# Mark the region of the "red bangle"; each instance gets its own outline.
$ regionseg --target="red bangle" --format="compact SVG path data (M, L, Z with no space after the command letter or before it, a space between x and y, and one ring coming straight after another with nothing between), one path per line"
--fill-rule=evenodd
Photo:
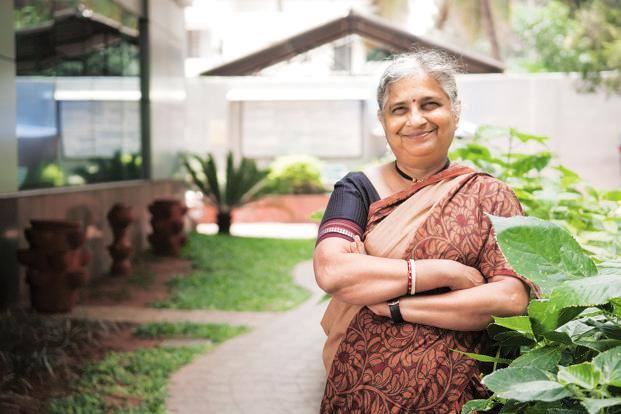
M409 295L412 289L413 278L412 271L411 262L410 260L406 260L407 264L408 274L408 279L407 290L406 294Z

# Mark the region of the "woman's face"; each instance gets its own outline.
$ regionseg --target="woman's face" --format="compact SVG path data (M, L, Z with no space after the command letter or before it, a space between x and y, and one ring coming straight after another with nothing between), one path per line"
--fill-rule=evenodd
M384 129L388 143L400 164L416 168L423 168L445 161L458 121L458 115L453 113L449 98L435 79L422 72L399 80L389 86L388 95L382 111L378 115Z

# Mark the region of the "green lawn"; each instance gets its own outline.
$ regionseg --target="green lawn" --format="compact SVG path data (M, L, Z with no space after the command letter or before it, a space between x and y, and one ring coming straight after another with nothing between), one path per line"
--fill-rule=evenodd
M186 322L174 323L161 322L157 323L149 323L138 325L134 331L134 335L143 338L185 338L208 339L215 343L220 343L237 335L243 333L248 332L248 328L244 326L235 326L220 324L202 324Z
M160 347L141 349L131 352L111 352L101 361L87 365L84 369L79 380L73 387L73 392L70 396L50 401L49 414L142 414L165 413L166 388L170 375L184 365L190 362L197 356L210 350L214 345L207 345L176 347ZM248 330L244 326L207 325L184 323L156 323L140 325L135 329L135 335L143 337L158 338L178 337L211 339L215 343L220 343Z
M220 235L209 236L192 233L189 238L189 242L184 251L184 256L193 262L194 272L188 275L172 279L169 284L171 294L169 299L153 303L155 307L190 309L215 309L241 311L280 311L287 310L301 303L310 297L310 293L293 282L292 271L296 263L311 258L314 246L314 240L295 240L256 238L245 238Z

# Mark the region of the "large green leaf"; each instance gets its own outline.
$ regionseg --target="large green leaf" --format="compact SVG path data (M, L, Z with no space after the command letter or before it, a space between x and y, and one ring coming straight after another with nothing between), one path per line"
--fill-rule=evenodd
M545 371L551 371L557 366L561 358L562 354L561 350L556 346L545 346L545 347L534 349L525 353L514 360L509 366L515 368L526 367L536 367Z
M559 308L582 306L593 306L607 303L612 299L621 297L621 275L614 275L609 275L597 276L584 279L568 281L553 289L551 296L551 301Z
M530 320L528 316L514 316L512 317L494 317L494 323L500 326L516 331L523 333L533 333Z
M483 378L483 383L499 397L504 398L513 399L519 401L556 401L571 395L569 391L565 389L563 385L551 379L549 374L542 370L537 368L515 368L511 367L498 370Z
M582 312L583 307L569 308L559 308L559 306L549 300L535 300L530 302L528 309L528 315L531 321L532 328L535 335L540 337L547 332L552 332L572 319Z
M587 398L580 402L587 410L589 414L596 414L600 413L603 408L606 408L621 405L621 398L597 399L591 399Z
M593 359L593 366L602 373L601 383L621 387L621 346L616 347L601 353Z
M584 363L573 365L566 367L560 366L557 377L559 382L562 384L575 384L583 388L590 389L594 389L599 384L601 373L589 362L584 362Z
M592 260L585 254L580 246L568 232L558 225L535 218L518 216L509 218L489 216L492 222L498 243L509 264L519 273L539 285L543 293L548 293L561 282L595 275L597 270Z

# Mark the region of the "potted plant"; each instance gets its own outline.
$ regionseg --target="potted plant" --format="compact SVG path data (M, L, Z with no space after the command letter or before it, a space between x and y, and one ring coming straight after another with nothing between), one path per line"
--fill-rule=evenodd
M230 234L231 214L233 209L251 201L257 197L268 171L258 169L254 161L243 157L237 166L235 165L232 152L229 151L227 155L224 182L220 182L214 157L211 153L204 159L196 155L188 155L183 158L183 164L190 176L193 184L202 192L204 197L217 208L217 222L220 234Z

